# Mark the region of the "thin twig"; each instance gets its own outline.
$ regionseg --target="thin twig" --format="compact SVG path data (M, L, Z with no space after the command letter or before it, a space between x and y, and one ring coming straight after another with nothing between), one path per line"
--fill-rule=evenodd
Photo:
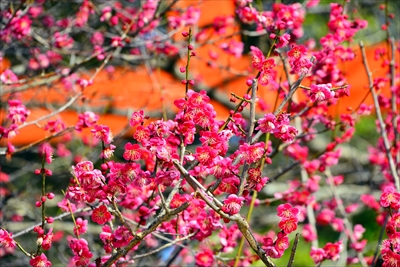
M297 247L299 240L299 233L296 233L295 238L291 251L291 253L287 267L291 267L294 262L294 259Z
M27 126L34 125L32 124L37 124L41 121L48 119L64 111L65 110L77 100L82 94L84 93L80 92L73 97L65 104L58 109L50 113L35 120L27 122L19 126L18 129L19 130Z
M43 223L38 223L21 231L17 233L13 234L13 238L15 238L22 235L26 234L30 232L37 226L41 226L42 224ZM71 215L71 212L66 212L58 216L52 218L56 221L56 220L60 220L63 218ZM85 208L78 209L74 212L75 214L78 213L83 212L91 210L91 208L87 207ZM47 223L46 221L45 223Z
M174 240L169 243L155 249L147 253L137 255L132 257L132 260L140 259L141 258L146 257L159 252L173 245L174 245L179 242L186 240L190 238L196 234L198 233L192 233L184 237L180 238Z
M271 182L276 180L281 176L291 170L295 167L301 163L298 161L294 162L293 163L282 170L277 174L269 180Z
M296 92L304 78L306 77L307 73L303 73L299 78L291 87L289 92L285 98L282 102L278 107L274 113L274 115L279 115L286 104L292 97L295 92ZM314 63L316 59L313 55L310 60L312 64L313 63Z
M254 133L255 121L255 108L256 104L257 88L258 84L257 79L253 79L252 88L252 93L250 105L250 111L249 126L246 140L248 144L250 144L252 139L253 131ZM243 167L242 172L240 178L240 184L239 186L237 196L241 196L244 190L244 187L246 183L247 179L249 164L245 163Z
M157 231L155 231L150 234L153 235L155 237L164 241L171 242L173 242L173 239L171 239L162 235L163 234L169 235L173 235L172 233ZM125 221L128 223L129 223L142 229L146 229L148 226L143 226L125 216L123 216ZM193 253L194 253L192 249L182 244L175 244L178 246L182 248L184 248Z
M348 87L348 85L343 85L343 86L331 88L330 90L333 91L344 89ZM298 87L306 90L311 90L311 88L306 86L301 85Z
M381 227L381 229L379 235L377 244L375 250L373 258L371 262L371 263L370 267L372 267L376 266L375 264L378 257L378 254L380 250L381 242L383 238L383 235L386 229L386 226L390 216L391 215L387 214L386 215L384 223Z
M69 131L72 131L74 128L74 126L70 126L65 129L51 135L42 139L36 141L20 148L14 151L13 154L21 152L27 149L31 148L44 142L46 142L56 137L60 136ZM6 151L0 151L0 155L6 154Z

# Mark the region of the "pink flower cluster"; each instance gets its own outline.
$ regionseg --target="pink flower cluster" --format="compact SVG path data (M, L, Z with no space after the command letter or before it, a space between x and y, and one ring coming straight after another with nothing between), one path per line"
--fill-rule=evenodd
M52 263L49 261L44 253L41 253L41 254L37 256L30 260L30 262L29 262L32 267L48 267L52 266Z
M311 61L307 58L307 49L305 46L301 45L293 45L292 49L287 53L288 57L289 57L289 61L291 68L291 73L294 73L300 75L306 75L309 71L310 69L313 65Z
M11 20L0 32L0 40L2 40L6 42L7 43L11 43L13 38L20 40L26 37L30 36L31 31L32 21L29 17L29 15L23 14L25 13L20 10L16 11L14 15L11 12L11 10L6 9L4 9L9 11L3 13L7 19L11 19Z
M289 247L289 243L288 234L289 234L297 229L299 209L294 207L289 203L278 205L277 210L277 214L279 218L280 216L280 221L278 225L282 231L278 233L276 241L273 241L271 237L264 238L264 247L263 247L266 252L266 254L272 258L281 258L285 251Z
M398 210L400 207L400 194L393 186L389 185L384 188L382 194L380 198L380 202L381 206L386 207L388 207L394 210Z
M244 43L239 41L231 40L230 39L229 43L222 43L220 46L221 49L234 56L237 58L240 58L243 52L244 47Z
M105 179L100 170L94 169L93 163L89 161L84 161L79 163L75 166L73 166L73 175L75 179L72 179L70 185L67 190L66 194L66 198L74 202L80 203L81 202L87 202L91 203L98 199L99 200L104 200L107 198L107 194L103 187Z
M281 218L281 220L278 225L281 230L286 234L289 234L297 229L298 219L297 217L300 211L299 209L294 207L289 203L284 203L286 204L282 204L277 207L277 216Z
M4 84L10 84L14 83L18 81L18 77L9 69L5 69L0 75L0 81Z
M400 232L397 230L400 229L400 214L398 210L400 206L400 195L394 187L389 185L384 188L382 194L380 198L380 203L382 207L389 208L391 212L389 221L386 226L386 232L388 239L383 240L381 247L381 254L384 261L384 267L399 266L400 264L400 242L399 244ZM393 211L397 211L394 214Z
M192 143L194 140L195 129L195 125L198 125L203 128L215 128L216 125L215 122L216 113L213 107L210 103L210 99L207 95L205 91L197 92L192 91L194 90L189 90L187 94L187 99L182 99L174 101L175 105L180 109L180 111L177 116L176 120L179 124L179 131L184 135L184 139L185 145Z
M16 244L13 238L12 237L12 233L7 232L5 229L0 229L0 245L5 248L10 249L14 249L16 246Z
M286 31L290 32L293 37L297 39L303 36L303 30L302 26L304 19L305 15L305 11L301 4L297 3L286 5L282 3L273 3L271 11L257 11L255 7L249 5L250 1L236 0L237 9L236 14L237 12L238 16L242 23L249 24L256 24L256 29L259 30L267 29L268 32L273 32Z
M87 241L83 238L78 238L80 239L74 238L69 238L69 246L72 251L74 256L71 259L71 263L78 267L79 266L87 266L90 262L90 260L93 256L89 248L89 245Z
M242 197L238 197L237 195L231 194L223 201L223 205L221 209L221 210L230 215L233 215L239 213L243 202L245 199Z
M75 126L76 131L80 131L85 128L92 127L96 124L99 118L99 116L93 112L87 111L82 114L79 114L78 117L78 121Z
M335 93L331 90L332 88L332 84L328 83L329 84L317 84L319 85L312 84L311 87L310 98L312 102L328 100L334 97L335 95Z
M275 66L275 62L273 58L271 58L265 59L265 58L262 52L259 48L252 46L250 48L252 52L252 66L260 72L258 79L259 83L262 85L268 85L269 81L274 79L275 75L273 69Z
M173 28L174 29L185 26L191 26L196 24L200 17L200 9L197 8L193 6L190 6L186 9L187 10L178 16L168 16L168 20L169 26Z
M352 37L360 30L367 26L367 22L356 18L354 21L350 21L346 12L343 12L343 6L337 3L330 3L331 10L328 25L330 32L319 40L323 48L319 51L312 54L316 57L316 62L317 62L313 71L316 75L316 82L323 84L331 83L339 86L345 84L345 77L343 71L338 66L339 60L344 61L348 61L353 59L355 55L352 49L344 47L344 46L340 44L346 41L352 42ZM339 96L348 95L349 93L348 88L334 92Z
M27 106L23 105L21 101L17 99L13 99L15 100L9 100L8 102L9 106L8 110L8 114L7 118L12 120L12 123L16 124L20 124L25 122L27 117L29 116L30 112L26 107Z
M313 260L315 264L319 264L326 260L338 261L336 260L338 260L340 256L340 252L341 252L343 248L342 241L337 241L339 242L331 243L327 243L324 247L323 249L319 248L316 248L312 247L311 250L310 255Z
M289 143L292 142L297 135L298 132L296 128L288 124L290 123L289 114L285 113L282 113L277 116L273 114L269 113L269 114L264 115L264 117L258 120L258 125L255 129L261 131L265 133L272 133L277 138Z
M110 253L111 253L113 248L121 248L127 245L133 238L131 231L124 226L119 226L113 231L109 225L106 225L102 227L102 231L100 234L100 238L104 244L104 248L105 252Z

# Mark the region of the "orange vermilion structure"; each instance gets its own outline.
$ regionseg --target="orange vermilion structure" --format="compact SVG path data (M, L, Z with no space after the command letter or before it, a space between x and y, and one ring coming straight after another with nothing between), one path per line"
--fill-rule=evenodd
M144 66L140 66L133 69L118 67L112 73L102 70L96 77L93 84L84 90L84 101L78 100L72 107L81 111L92 110L101 115L99 123L109 126L115 134L119 133L127 124L133 111L144 109L146 113L154 113L161 118L164 110L171 112L176 111L172 101L184 97L185 87L178 78L163 70L157 70L150 71ZM195 49L197 55L191 59L189 70L190 75L196 79L196 84L201 84L210 90L216 90L218 94L228 99L231 91L242 97L246 89L246 79L255 75L250 70L251 62L250 56L243 56L239 58L218 51L215 45L206 45ZM355 46L356 57L353 61L343 63L342 69L346 74L351 96L342 98L337 106L332 109L333 114L348 112L348 108L356 108L368 92L368 79L362 61L360 49ZM37 119L49 113L48 109L43 109L45 102L59 108L74 96L73 92L64 91L62 83L57 83L50 88L46 87L31 88L19 94L19 98L28 105L31 112L28 122ZM233 1L205 1L199 7L208 12L203 12L198 25L204 25L212 23L213 18L218 15L229 15L234 13ZM46 137L48 133L36 125L31 125L20 130L20 134L11 140L14 145L28 144ZM381 62L374 61L374 49L385 44L375 45L366 49L370 69L374 77L385 76L385 70L381 68ZM272 110L277 94L260 86L259 95ZM75 125L77 121L77 114L75 110L68 109L59 115L67 126ZM227 119L230 110L224 105L212 99L212 102L220 119ZM220 53L215 63L225 68L210 68L207 63L208 55L210 50ZM298 100L307 97L298 89ZM285 75L280 67L278 76L285 80ZM372 99L370 95L366 100L365 104L372 104ZM180 61L176 67L184 66L185 62ZM232 27L227 30L233 33L236 30ZM6 68L6 61L3 61L2 69ZM182 1L183 4L194 3L190 1ZM250 72L248 76L237 75ZM179 33L173 38L182 38ZM4 119L4 109L0 114ZM231 37L239 40L240 36ZM133 133L128 131L128 136ZM45 124L40 122L41 127Z

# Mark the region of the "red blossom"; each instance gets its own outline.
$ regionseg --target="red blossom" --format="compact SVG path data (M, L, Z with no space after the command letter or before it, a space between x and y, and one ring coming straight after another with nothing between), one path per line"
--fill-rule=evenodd
M278 232L278 237L276 241L275 242L275 247L279 254L283 255L284 251L288 248L290 244L289 245L289 240L288 236L283 234L280 232L279 234Z
M326 255L325 251L323 249L319 248L317 248L311 247L310 255L316 265L318 265L325 259Z
M91 130L94 136L95 137L103 141L104 143L109 144L113 141L113 135L111 131L108 126L100 125L95 125L94 129Z
M125 151L123 155L124 159L129 161L133 161L137 160L141 158L142 150L138 144L131 144L129 141L125 146Z
M106 223L112 219L111 213L110 213L105 205L101 205L101 206L93 210L92 215L91 217L93 221L101 225L105 224Z
M53 233L53 229L51 228L48 232L43 238L41 245L44 250L49 250L51 248L53 240L54 235Z
M326 259L331 259L329 260L335 261L339 259L341 250L343 249L342 242L343 241L339 241L335 243L328 243L324 246L325 256Z
M400 255L394 252L390 249L383 249L381 252L382 257L383 261L382 267L396 267L400 266Z
M282 204L277 207L277 212L278 210L277 216L281 217L282 218L296 218L299 213L299 209L292 207L293 206L289 203L284 203L286 204Z
M278 225L280 229L281 229L287 234L289 234L297 229L298 219L294 217L292 217L290 218L282 219L279 223Z
M12 237L12 233L10 233L3 229L0 229L0 245L3 247L7 248L11 248L11 249L15 247L17 245Z
M242 203L244 199L243 197L238 197L238 196L234 194L230 194L227 199L224 200L224 204L221 209L223 211L228 214L233 215L239 213L240 209L241 209Z
M303 238L304 238L306 242L310 242L317 239L317 235L310 224L305 224L302 231Z
M197 253L195 257L196 263L197 266L202 267L210 267L213 265L214 259L214 253L209 249L205 249L201 252Z
M399 209L400 205L400 195L393 186L386 186L384 189L382 194L380 198L380 204L384 207L389 207L389 206L393 209Z
M86 233L87 229L88 221L81 218L77 218L76 221L76 223L74 228L73 230L76 237L77 235L77 237L85 233Z
M30 266L35 267L48 267L52 266L52 263L49 261L44 253L43 253L39 255L30 260Z
M143 110L139 110L141 111L133 112L130 120L130 124L132 127L142 123L144 119L144 112Z

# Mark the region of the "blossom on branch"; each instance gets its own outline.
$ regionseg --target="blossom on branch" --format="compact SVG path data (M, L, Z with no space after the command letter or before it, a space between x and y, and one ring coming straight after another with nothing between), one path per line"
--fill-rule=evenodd
M101 205L101 206L93 210L92 215L91 217L93 221L101 225L102 225L111 220L112 216L105 205Z

